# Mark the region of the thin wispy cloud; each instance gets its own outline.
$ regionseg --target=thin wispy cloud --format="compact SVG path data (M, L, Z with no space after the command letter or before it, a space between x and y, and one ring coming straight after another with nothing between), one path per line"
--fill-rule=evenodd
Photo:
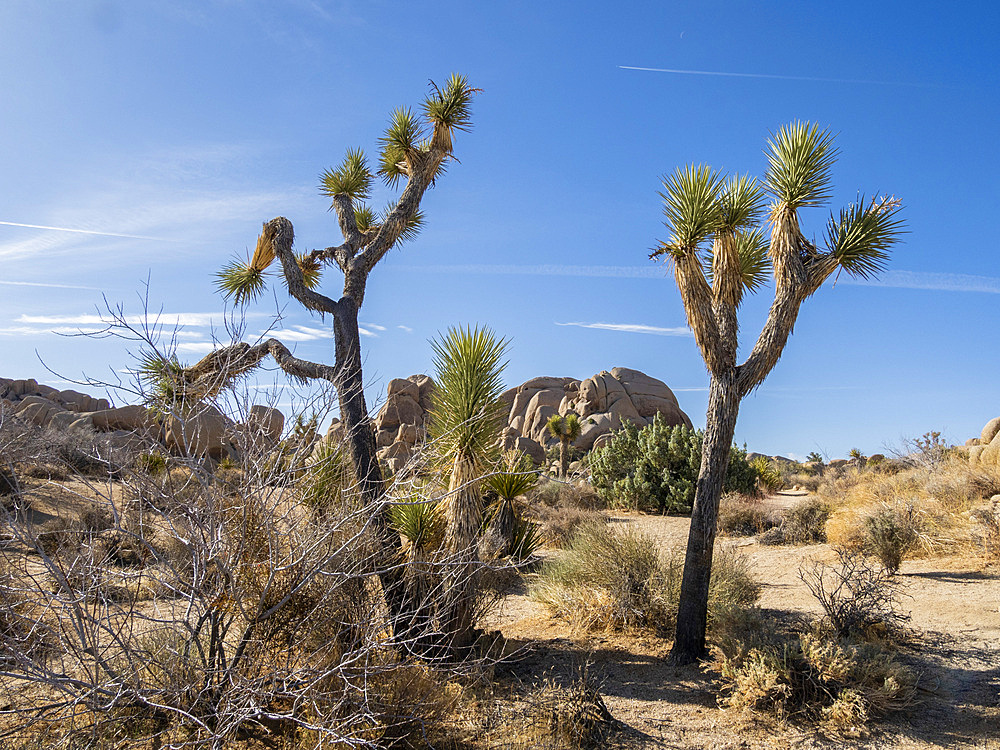
M332 330L300 325L296 325L289 328L282 329L274 332L275 336L283 340L288 341L299 342L333 338L334 334Z
M395 326L399 329L402 330L407 333L412 333L414 329L410 327L405 325L400 324L400 325Z
M687 327L661 327L639 324L592 322L556 322L555 325L562 326L570 326L583 328L632 333L648 334L664 336L690 336L693 332Z
M666 278L665 267L656 265L644 266L572 265L562 264L540 265L500 265L478 264L419 266L414 265L394 266L396 270L411 272L474 274L501 275L556 276L610 278Z
M878 278L870 280L856 279L842 276L837 283L854 285L959 292L1000 294L1000 278L966 274L902 271L887 271Z
M79 234L121 238L159 241L170 242L177 241L165 238L131 234L107 232L75 228L40 225L7 221L0 221L0 225L6 226L72 233Z
M918 87L925 88L934 86L933 84L880 80L834 78L755 73L711 71L660 68L620 65L619 69L648 72L688 75L782 80L847 84L861 84Z
M460 264L462 265L404 266L394 266L396 270L412 272L500 275L551 276L572 277L658 279L672 280L663 265L635 266L547 265L520 265ZM856 279L843 275L835 282L841 284L973 293L985 293L1000 294L1000 277L948 273L909 271L887 271L878 278L870 280Z
M0 285L17 286L45 288L86 290L91 291L100 291L99 288L87 286L51 283L12 281L0 280Z
M183 312L179 313L151 313L149 315L139 314L123 316L125 322L131 325L142 325L146 323L159 327L178 326L209 327L221 325L233 318L222 312L208 313ZM22 314L13 322L28 324L53 325L93 325L108 324L109 317L97 314L57 315L28 315ZM241 315L247 317L266 317L268 313L242 312Z

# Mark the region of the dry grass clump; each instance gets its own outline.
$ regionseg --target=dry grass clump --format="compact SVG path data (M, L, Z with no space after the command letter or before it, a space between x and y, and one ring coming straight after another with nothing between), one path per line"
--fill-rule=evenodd
M721 498L718 516L718 529L720 533L732 536L756 536L776 526L778 522L773 513L763 503L760 498L732 492L726 494Z
M883 464L901 464L885 460L876 470L852 468L831 473L817 494L831 505L832 512L826 527L827 537L831 544L868 550L872 554L883 554L889 568L895 566L893 548L900 549L903 557L984 548L980 509L1000 488L1000 471L994 467L971 466L961 458L949 456L935 462L913 462L893 473L882 471Z
M589 484L578 482L565 482L543 477L526 496L529 505L536 507L565 508L572 508L594 511L605 508L605 503Z
M543 506L534 510L540 522L542 538L547 544L564 549L570 542L580 528L587 525L606 523L606 516L600 512L573 507L553 507Z
M814 494L825 481L823 474L817 472L811 473L803 472L789 473L785 478L785 485L789 487L798 487Z
M605 747L605 741L614 721L602 698L599 686L585 666L568 684L561 684L552 677L548 677L532 689L526 697L527 706L523 718L514 729L518 747L531 748L582 750Z
M890 653L875 646L827 638L815 633L802 633L793 641L750 650L733 656L720 656L717 665L724 683L724 692L719 702L723 707L742 712L769 714L778 718L804 719L821 723L827 728L848 734L861 734L870 720L915 704L917 677L914 671L899 661Z
M531 591L532 597L549 607L556 615L585 630L648 630L663 634L670 633L675 623L681 576L683 555L679 549L671 550L665 558L661 556L657 542L629 527L620 533L606 526L592 524L581 527L561 557L544 565ZM761 587L751 576L746 559L721 549L715 556L709 602L709 619L711 623L732 607L749 607L757 601Z
M772 545L787 544L806 544L823 543L827 541L826 526L831 513L831 508L827 501L816 497L808 497L799 501L785 511L781 519L780 523L762 533L759 538L760 543Z

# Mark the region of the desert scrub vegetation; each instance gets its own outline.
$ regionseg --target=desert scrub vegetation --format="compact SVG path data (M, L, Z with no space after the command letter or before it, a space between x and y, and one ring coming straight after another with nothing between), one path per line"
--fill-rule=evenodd
M728 630L716 650L714 666L723 680L719 706L747 715L805 721L848 736L865 734L869 722L917 703L918 673L900 659L894 648L907 637L903 628L908 618L901 612L899 583L885 568L845 549L838 549L835 564L817 563L799 570L801 579L823 608L823 617L804 628L785 629L767 626L761 619L748 628Z
M966 552L992 554L991 536L992 498L1000 489L1000 472L995 467L970 466L966 459L948 452L942 454L932 445L928 450L933 459L920 455L915 458L887 460L875 466L856 466L827 471L816 495L831 507L825 531L829 542L878 556L889 569L897 569L901 561L911 557Z
M689 513L694 500L696 482L701 464L703 434L682 425L668 426L657 413L652 423L640 429L628 422L609 441L592 452L590 458L592 485L610 507L662 513ZM724 490L752 494L757 492L758 473L747 463L745 451L732 447L724 486Z
M760 497L729 492L720 499L720 505L718 515L718 529L719 533L731 536L758 536L773 528L779 524L776 511L765 506Z
M603 524L587 524L578 529L566 548L557 559L544 563L531 589L531 597L547 606L554 614L585 630L649 631L664 635L675 625L682 563L681 550L673 549L663 554L653 539L628 527L620 532ZM731 551L721 551L714 560L708 618L713 622L728 615L733 608L752 607L760 595L760 587L753 577L746 559Z

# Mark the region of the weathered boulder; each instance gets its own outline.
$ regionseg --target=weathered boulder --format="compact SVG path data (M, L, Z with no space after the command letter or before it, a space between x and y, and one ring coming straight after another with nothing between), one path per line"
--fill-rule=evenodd
M264 438L272 445L276 445L280 439L284 428L285 416L280 410L263 405L252 405L249 410L246 422L246 426L252 438Z
M979 439L980 445L987 445L991 443L1000 431L1000 417L993 418L984 426Z
M66 411L62 405L40 395L30 395L19 401L15 407L15 414L23 420L41 427L47 426L53 415L59 412Z
M94 412L88 414L95 429L102 432L123 431L140 431L157 429L158 423L156 415L148 409L140 405L128 405Z
M238 459L239 457L231 439L235 426L233 421L214 406L206 405L183 419L173 415L166 417L164 425L164 445L171 451L180 455L218 459L227 456Z

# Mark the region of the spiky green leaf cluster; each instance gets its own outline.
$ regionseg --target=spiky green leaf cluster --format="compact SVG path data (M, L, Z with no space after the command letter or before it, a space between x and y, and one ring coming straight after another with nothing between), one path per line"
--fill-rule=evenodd
M497 338L489 328L450 328L439 339L431 341L437 383L432 400L431 419L431 433L444 455L473 463L480 468L492 462L503 421L505 406L499 395L503 392L502 371L506 364L503 359L509 342Z
M232 297L236 305L256 300L266 289L265 271L255 268L251 264L240 259L235 259L215 274L216 280L215 285L217 290L226 298Z
M546 427L550 434L561 441L573 442L579 437L582 427L578 417L575 413L569 413L564 417L557 414L551 416L546 423Z
M693 251L719 228L721 213L719 196L723 186L723 178L710 167L703 165L690 165L677 169L674 174L661 180L665 190L659 193L664 201L665 224L671 232L671 240L663 247L667 252L678 255Z
M834 259L851 276L866 279L873 278L885 269L889 256L889 250L903 232L903 222L899 215L902 206L898 201L891 199L874 200L865 207L865 200L862 196L858 202L842 209L837 217L831 215L827 229L827 244Z
M779 204L789 209L820 206L829 199L831 187L830 171L836 160L838 152L833 143L834 135L808 122L796 121L780 128L768 141L769 149L765 152L770 163L764 179L766 187Z
M304 285L311 290L316 289L319 285L321 278L322 268L320 262L310 257L309 253L302 253L295 256L296 262L301 272Z
M175 354L164 355L157 351L144 350L139 353L139 361L136 373L146 392L146 401L155 408L171 408L179 405L183 398L184 367Z
M390 507L390 520L394 529L406 539L412 548L422 552L429 552L439 547L444 536L446 521L438 503L431 501L415 501L417 502L396 504Z
M338 195L344 195L354 200L367 200L370 195L373 178L367 164L367 159L362 149L348 149L342 164L335 169L327 169L320 176L320 192L331 198Z
M511 500L525 493L537 484L541 474L532 468L530 460L525 455L508 455L501 469L490 475L483 481L486 488L505 500Z
M471 87L466 77L458 74L453 73L441 89L431 82L432 93L424 102L423 107L425 115L430 122L450 129L466 131L471 130L471 106L472 98L479 90Z
M719 220L721 229L736 232L756 227L760 221L765 207L766 195L755 177L744 174L729 176L719 194L720 211Z

